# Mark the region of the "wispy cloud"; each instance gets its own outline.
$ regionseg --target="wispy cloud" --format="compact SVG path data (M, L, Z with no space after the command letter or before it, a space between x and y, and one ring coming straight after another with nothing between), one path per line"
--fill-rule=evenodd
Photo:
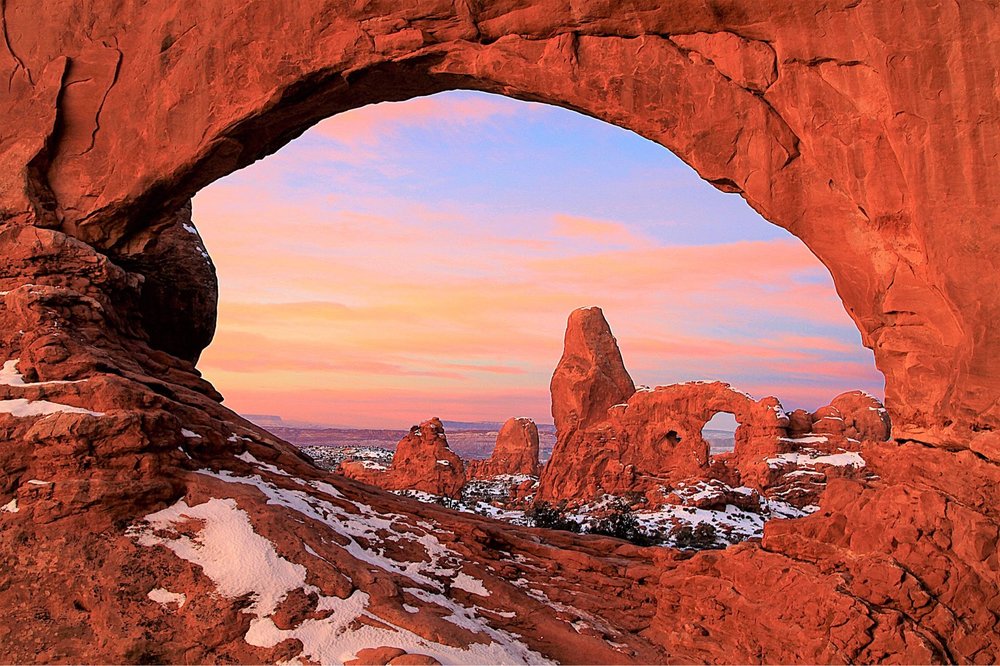
M425 128L433 127L449 131L467 131L470 125L481 126L492 120L529 112L544 113L547 108L540 105L528 105L498 96L452 97L440 96L419 97L402 103L385 103L356 109L337 115L318 124L312 131L318 135L350 145L382 143L400 132L417 127Z
M828 273L798 240L775 232L759 219L720 218L719 192L699 193L698 182L664 182L674 208L636 197L632 174L622 181L622 202L582 216L575 201L613 182L617 173L690 176L688 169L641 169L605 160L606 139L589 136L579 147L605 147L564 167L586 182L569 193L530 194L522 177L492 184L497 190L485 198L477 168L454 169L455 143L490 136L483 161L513 159L520 153L525 117L543 118L553 110L492 97L432 97L352 111L330 119L273 158L238 173L197 196L194 216L219 271L221 286L219 331L200 366L235 408L323 422L392 423L402 426L434 414L460 420L499 419L518 413L548 419L547 381L560 355L566 315L577 306L597 304L604 308L636 380L653 384L699 378L726 379L754 393L776 393L785 403L827 399L847 388L879 389L880 378L832 287ZM678 221L672 213L689 210L697 223ZM529 138L538 150L548 149L546 135ZM423 143L410 141L414 130L426 136ZM761 225L762 232L747 233L750 223ZM522 158L518 168L537 169ZM579 167L590 159L593 174Z

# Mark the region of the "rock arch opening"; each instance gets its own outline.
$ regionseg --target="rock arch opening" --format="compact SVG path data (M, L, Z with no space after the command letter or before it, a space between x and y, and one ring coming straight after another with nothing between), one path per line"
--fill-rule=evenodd
M438 412L428 391L466 393L483 403L502 399L475 392L487 385L530 396L492 413L458 408L446 417L453 421L500 421L514 413L547 422L549 399L544 388L557 356L564 316L581 302L598 302L616 315L616 332L629 342L644 380L661 383L708 375L758 387L802 379L778 360L786 353L820 369L808 378L821 383L823 364L864 375L860 388L878 391L880 382L841 309L824 269L787 234L765 223L737 197L720 195L659 146L616 128L555 107L466 91L358 109L323 122L285 150L205 190L195 199L194 220L218 263L222 282L222 327L199 365L240 412L266 415L284 402L290 419L338 424L405 427ZM347 384L352 388L323 398L320 391ZM769 296L775 307L746 307ZM245 363L243 349L255 349L255 363ZM423 399L407 404L407 389ZM400 415L389 424L380 411Z
M711 417L702 428L701 433L702 438L709 442L711 455L731 452L735 449L736 433L740 425L732 412L720 411Z
M762 3L644 4L609 13L605 3L409 6L371 14L372 4L287 10L265 0L221 12L212 2L178 9L166 2L120 3L112 13L71 4L8 1L2 5L5 43L0 185L4 349L19 361L5 372L3 538L9 548L54 543L46 558L24 558L2 593L9 624L26 628L3 648L12 663L70 655L79 661L221 661L334 660L344 646L284 639L274 631L220 636L216 625L191 625L162 612L163 605L179 606L178 585L212 617L245 624L226 592L229 571L200 566L190 533L192 522L237 525L253 538L260 562L283 563L310 582L286 590L253 585L278 578L267 571L248 583L253 627L268 629L321 602L374 615L380 642L423 636L388 653L424 650L442 662L469 659L469 639L443 618L460 613L491 639L485 661L661 661L996 661L995 558L999 355L993 327L1000 298L990 278L996 252L981 227L1000 200L988 176L997 135L979 79L997 42L995 10L986 5L909 5L903 13L879 3L819 3L777 10ZM289 449L218 405L218 396L192 369L201 345L167 347L211 326L210 285L180 271L176 291L152 288L165 280L170 222L201 187L277 149L320 119L361 104L469 87L566 106L632 129L670 148L719 188L738 191L769 220L794 232L829 266L842 299L884 373L896 444L866 448L879 478L846 479L813 518L793 524L771 523L762 545L680 559L654 558L644 549L582 549L552 536L540 556L537 532L481 528L483 524L321 478ZM807 420L851 440L862 422L838 409ZM389 512L398 517L403 548L369 549ZM498 620L525 607L543 626ZM42 400L64 408L44 416L19 407ZM802 617L849 617L846 626L801 622ZM439 520L440 541L420 531L428 515ZM154 643L143 620L153 611L162 630ZM22 591L66 589L39 602ZM406 610L431 606L423 628ZM484 588L497 612L478 616ZM799 414L792 440L803 440L807 415ZM543 599L572 597L556 615ZM88 603L103 603L101 614L80 613ZM503 577L490 569L505 552Z
M824 268L790 236L763 221L738 198L717 193L659 145L572 112L480 93L449 93L351 111L324 122L276 155L198 194L193 219L219 263L222 282L221 327L199 365L238 409L279 435L301 444L353 478L401 491L457 500L488 470L506 477L500 488L521 509L538 475L538 439L523 438L524 455L493 451L496 461L463 465L452 460L449 446L468 460L488 455L501 422L520 412L545 427L551 414L571 408L581 397L544 392L565 314L577 303L596 300L616 313L616 329L646 377L661 382L709 374L766 385L800 378L773 361L787 354L821 367L826 345L848 349L855 329L842 313ZM601 489L617 492L645 474L673 480L707 478L713 452L701 426L720 409L734 409L727 400L708 397L704 405L695 398L661 433L656 455L636 470L603 468ZM590 489L562 488L555 497L546 472L540 495L561 502L590 502ZM855 341L854 352L836 360L875 372ZM284 217L290 235L275 237L274 220ZM471 412L455 395L494 411ZM323 443L349 447L344 455L316 447ZM511 403L510 394L537 396L533 402ZM245 349L253 344L256 361L247 368ZM552 465L577 465L560 454ZM278 413L278 420L262 421L261 413ZM765 455L750 441L748 455ZM396 443L406 450L390 461ZM247 393L270 389L248 401Z

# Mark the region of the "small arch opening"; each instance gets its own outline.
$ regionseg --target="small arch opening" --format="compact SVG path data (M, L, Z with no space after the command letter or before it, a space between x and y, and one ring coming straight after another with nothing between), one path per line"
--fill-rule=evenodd
M709 443L710 456L734 452L736 432L740 424L732 412L717 412L703 427L701 433L703 439Z

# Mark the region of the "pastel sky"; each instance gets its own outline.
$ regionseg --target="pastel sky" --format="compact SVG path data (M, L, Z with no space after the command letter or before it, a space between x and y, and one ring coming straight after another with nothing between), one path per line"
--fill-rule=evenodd
M520 414L551 423L548 383L560 355L567 315L577 306L601 305L618 339L627 366L637 383L653 385L696 379L722 379L757 396L776 394L787 408L822 406L839 392L859 387L882 396L883 379L836 295L828 272L800 241L758 216L740 197L716 191L667 150L632 133L564 109L473 92L455 92L359 109L325 120L277 153L208 187L194 199L194 220L218 269L221 290L218 333L198 366L235 410L327 424L402 428L432 416L461 421L498 420Z

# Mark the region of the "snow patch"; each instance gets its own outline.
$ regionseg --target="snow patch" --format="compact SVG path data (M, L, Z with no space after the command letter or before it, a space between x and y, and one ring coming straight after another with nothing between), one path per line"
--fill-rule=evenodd
M259 616L271 615L288 592L305 584L306 569L279 556L271 543L256 533L246 512L238 508L236 500L211 498L207 502L191 507L183 499L163 510L148 515L144 518L151 528L138 534L138 543L147 547L161 545L170 549L180 558L198 565L215 584L219 593L231 599L250 593L255 598L248 611ZM172 526L192 519L202 521L204 525L196 539L174 531ZM160 532L175 532L170 538L159 536Z
M253 464L269 472L282 476L290 477L291 475L285 471L273 465L260 461L248 451L233 457L249 464Z
M19 512L18 502L16 498L13 498L6 504L0 507L0 511L5 512L11 513L15 513Z
M829 437L822 435L809 435L796 438L780 437L779 440L782 441L799 444L811 444L827 442Z
M852 467L861 468L866 466L865 460L858 452L846 451L830 454L826 454L810 449L803 449L797 452L785 453L764 460L770 468L779 468L787 464L808 468L821 464L842 467Z
M487 597L491 594L482 581L459 571L452 582L452 587L460 589L479 596Z
M160 604L165 607L175 603L178 609L182 607L186 601L186 595L182 593L177 593L171 592L163 588L154 588L148 592L147 597L153 601Z
M44 400L31 401L21 398L17 399L0 400L0 413L8 413L15 417L46 416L57 413L66 413L83 414L96 417L104 416L104 413L52 402Z
M323 663L341 663L355 657L362 648L384 645L430 656L443 663L536 664L549 662L508 633L492 627L477 615L477 607L467 608L441 594L418 588L406 588L413 596L451 612L445 619L485 637L488 641L459 648L434 642L369 611L369 594L357 589L347 599L322 595L319 589L306 583L307 569L280 556L271 542L255 532L248 514L232 499L213 498L192 508L182 501L145 517L146 527L134 527L129 533L143 546L164 545L180 557L199 566L214 583L219 593L230 598L251 594L252 605L244 611L255 615L244 639L253 646L270 647L288 639L298 639L304 647L299 657ZM281 489L257 477L235 477L229 472L199 472L230 483L254 485L268 498L268 503L285 507L324 524L349 539L347 549L350 554L383 570L396 572L436 589L444 589L435 576L453 576L455 566L445 566L444 558L458 560L459 556L442 545L433 535L393 531L394 538L414 540L424 546L431 562L397 562L376 551L361 547L354 537L363 534L377 545L376 530L385 530L404 516L380 515L365 504L353 504L359 513L350 513L326 500L297 490ZM306 620L287 630L278 629L271 616L288 593L299 588L319 596L318 610L333 611L327 618ZM173 526L194 519L204 524L195 537L173 530ZM362 616L379 622L379 627L354 621ZM407 606L407 612L419 612L417 607Z
M0 385L26 387L80 383L86 380L75 380L71 381L63 380L56 380L41 382L25 382L22 375L16 370L21 358L17 358L6 361L0 369Z

